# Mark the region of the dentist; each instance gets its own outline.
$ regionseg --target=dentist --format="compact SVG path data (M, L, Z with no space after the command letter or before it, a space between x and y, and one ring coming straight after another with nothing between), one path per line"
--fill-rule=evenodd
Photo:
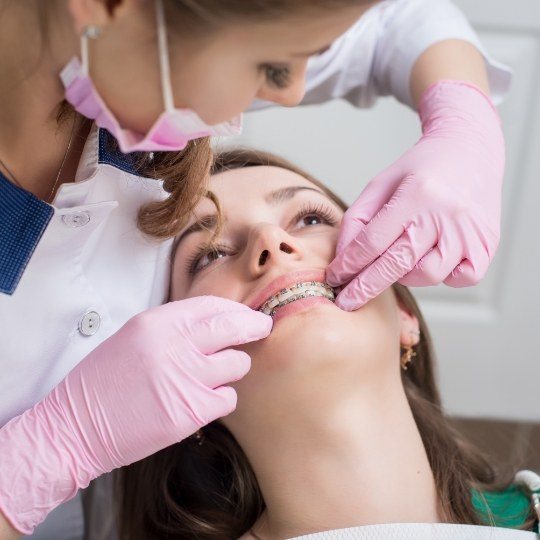
M424 285L442 281L455 286L470 285L482 277L497 246L505 149L499 120L488 93L498 99L507 89L510 73L487 57L463 15L447 0L313 0L248 2L223 0L0 0L0 426L0 539L32 534L36 538L82 538L84 528L79 491L100 475L143 458L196 432L202 426L233 411L237 395L227 384L244 376L250 368L250 357L233 347L268 336L272 318L225 299L206 297L166 304L171 240L158 244L148 239L136 226L139 207L150 204L155 211L178 212L179 227L203 189L210 151L206 136L236 134L241 127L239 115L255 98L287 106L343 98L360 107L371 106L378 95L390 94L419 111L424 136L405 156L372 181L347 214L341 234L339 253L326 276L335 285L348 284L338 299L344 309L355 309L400 278L406 284Z

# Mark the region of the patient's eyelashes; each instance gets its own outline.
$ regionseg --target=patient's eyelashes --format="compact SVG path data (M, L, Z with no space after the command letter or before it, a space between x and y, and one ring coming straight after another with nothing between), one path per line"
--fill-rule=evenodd
M223 246L202 244L191 257L189 257L186 263L187 271L189 275L194 275L219 259L229 255L230 249Z
M295 224L296 228L303 228L316 225L324 225L335 226L339 223L339 219L335 212L331 207L321 203L316 204L310 203L306 203L301 208L291 222Z

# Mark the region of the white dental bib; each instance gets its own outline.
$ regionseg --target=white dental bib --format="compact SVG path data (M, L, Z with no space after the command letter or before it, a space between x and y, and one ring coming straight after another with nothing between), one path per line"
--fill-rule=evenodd
M295 537L288 540L514 540L540 540L540 535L536 533L505 528L469 525L433 523L400 523L392 524L372 525L335 530Z

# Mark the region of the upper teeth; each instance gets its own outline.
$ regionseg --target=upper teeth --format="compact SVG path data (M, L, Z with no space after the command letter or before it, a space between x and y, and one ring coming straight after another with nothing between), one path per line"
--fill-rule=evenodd
M328 285L322 282L311 281L298 283L288 288L283 289L268 299L258 310L268 315L273 315L277 309L287 304L299 299L318 296L327 298L333 301L335 297L333 289Z

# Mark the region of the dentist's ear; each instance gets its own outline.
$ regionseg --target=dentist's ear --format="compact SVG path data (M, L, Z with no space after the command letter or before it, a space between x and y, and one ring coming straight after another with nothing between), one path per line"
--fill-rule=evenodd
M73 20L75 32L80 35L87 26L94 25L104 30L113 18L121 17L130 12L135 8L136 0L68 0L68 7Z

